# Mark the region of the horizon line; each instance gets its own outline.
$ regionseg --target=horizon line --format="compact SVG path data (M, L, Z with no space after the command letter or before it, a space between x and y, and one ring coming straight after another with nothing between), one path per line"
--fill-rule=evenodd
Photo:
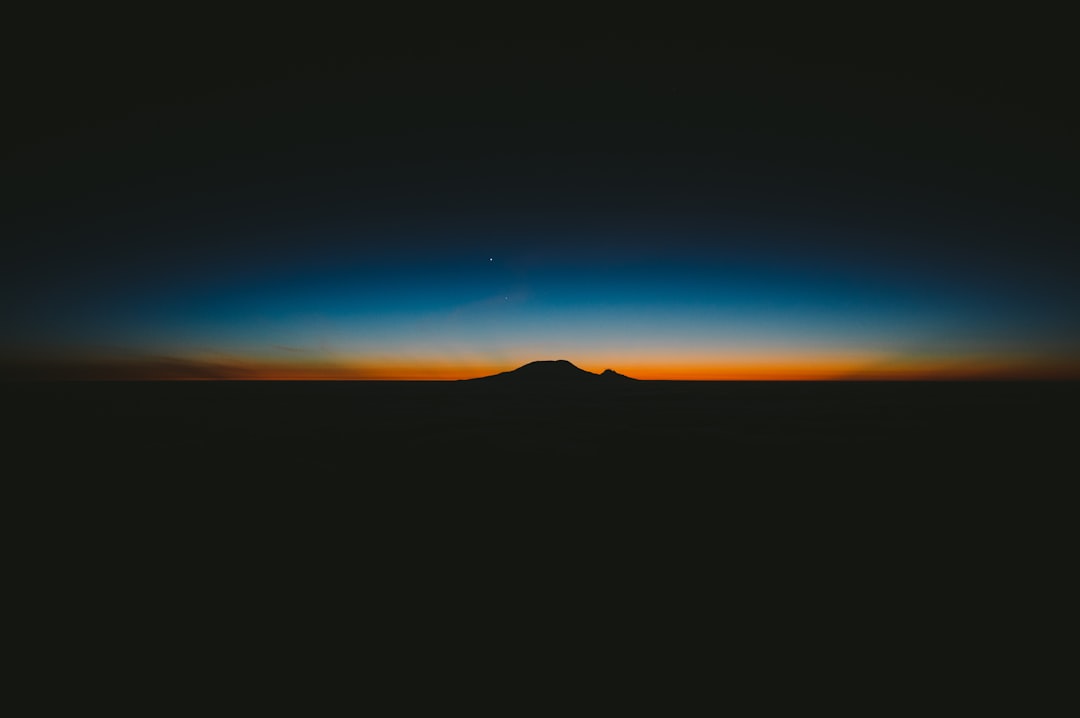
M200 359L156 356L115 359L56 359L0 361L0 381L298 381L451 382L472 380L510 372L534 362L515 365L491 362L472 362L451 365L434 362L287 362L228 358ZM914 361L876 362L797 360L743 361L644 362L631 361L605 366L597 371L581 370L598 376L606 369L639 381L720 382L752 381L757 382L841 382L864 381L887 382L984 381L1080 381L1080 361L959 361L918 362ZM589 366L602 366L606 362L588 361Z

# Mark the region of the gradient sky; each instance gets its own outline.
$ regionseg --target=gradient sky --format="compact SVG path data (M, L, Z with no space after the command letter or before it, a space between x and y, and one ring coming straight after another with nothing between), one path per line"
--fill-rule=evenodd
M143 33L123 34L106 17L62 27L48 19L15 48L14 121L5 135L0 365L10 377L443 379L486 375L538 359L565 358L592 372L609 367L638 378L704 379L1080 377L1080 258L1076 245L1080 118L1068 103L1071 45L1011 17L886 23L867 16L862 36L823 30L831 23L754 33L645 18L536 26L507 17L471 22L294 22L292 18L169 21L147 15Z

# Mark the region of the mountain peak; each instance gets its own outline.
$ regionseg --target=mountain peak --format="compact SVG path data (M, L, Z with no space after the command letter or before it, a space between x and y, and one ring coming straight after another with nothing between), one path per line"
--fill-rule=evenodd
M543 360L530 362L514 370L496 375L531 380L558 381L594 378L598 375L583 370L566 360Z
M528 363L516 369L483 378L504 380L559 383L616 379L630 379L607 368L603 374L597 374L582 369L565 359L558 360L539 360Z

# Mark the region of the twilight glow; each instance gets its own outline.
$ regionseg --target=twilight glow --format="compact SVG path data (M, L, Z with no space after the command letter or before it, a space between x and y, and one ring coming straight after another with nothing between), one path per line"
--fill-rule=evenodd
M42 330L41 346L51 348L45 359L85 364L85 374L137 378L377 379L455 379L497 373L538 358L568 358L592 372L611 367L634 377L650 379L807 379L1006 378L1067 376L1076 369L1077 343L1067 344L1072 316L1058 312L1018 276L965 282L961 272L901 270L879 259L851 267L828 257L780 262L747 251L732 253L695 249L692 242L669 241L617 254L610 244L585 250L562 247L524 251L516 245L486 252L464 240L461 252L431 249L428 241L413 252L366 254L339 250L339 262L286 262L257 271L221 263L214 278L180 272L152 284L117 284L53 318L52 335Z
M1 367L9 377L153 379L460 379L504 371L537 359L567 359L592 372L610 368L640 379L955 379L1080 378L1080 297L1074 197L1068 190L1078 150L1030 97L1001 95L997 113L944 91L942 67L854 57L821 73L791 48L777 47L770 63L741 46L695 58L630 56L610 65L615 48L553 58L539 51L483 63L413 54L388 41L329 69L317 62L279 76L272 65L234 86L227 81L230 53L173 68L183 86L155 85L162 68L112 67L96 90L55 92L26 123L21 149L11 154L11 211L6 214Z

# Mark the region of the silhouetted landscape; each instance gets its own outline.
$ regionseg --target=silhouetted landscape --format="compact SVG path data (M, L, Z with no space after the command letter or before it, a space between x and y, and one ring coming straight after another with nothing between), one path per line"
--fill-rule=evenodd
M583 631L614 648L642 639L638 610L688 640L713 620L751 656L763 656L780 641L806 660L822 646L854 651L866 643L898 663L944 641L974 657L957 670L974 674L994 655L986 645L1026 645L1000 624L1000 607L1018 605L1048 574L1065 525L1053 518L1073 463L1069 420L1080 391L1067 383L682 382L636 381L586 372L562 361L535 363L494 377L454 382L32 382L3 384L11 505L31 529L23 551L52 588L41 601L59 631L90 646L115 642L117 624L130 642L152 625L156 643L197 653L228 635L254 653L281 639L281 615L329 637L353 619L403 651L403 639L451 647L471 641L471 620L505 622L539 650L556 653Z
M16 492L30 490L50 524L83 536L115 536L120 541L212 542L222 532L318 544L317 552L339 550L317 538L327 532L376 532L390 552L404 551L398 526L413 526L430 540L479 541L489 553L510 535L519 544L559 542L573 554L575 537L601 530L634 542L659 532L671 537L690 531L720 532L739 542L740 561L802 542L841 542L844 554L883 542L938 553L941 534L961 530L986 541L1016 535L1020 527L1040 523L1034 535L1059 524L1036 522L1068 483L1074 461L1071 427L1080 385L1060 382L721 382L638 381L582 371L568 361L542 361L491 377L449 382L32 382L2 384L7 424L6 447Z
M407 476L493 477L508 485L525 477L593 482L644 476L660 483L693 479L721 484L752 481L762 477L850 476L870 482L884 475L955 480L987 470L1025 475L1046 471L1069 451L1068 420L1076 405L1077 384L1058 382L717 382L635 381L611 370L595 375L564 360L535 362L495 376L451 382L34 382L5 384L5 400L16 453L28 452L34 476L101 470L146 478L169 474L237 480L281 474L309 481L336 479L360 482Z

